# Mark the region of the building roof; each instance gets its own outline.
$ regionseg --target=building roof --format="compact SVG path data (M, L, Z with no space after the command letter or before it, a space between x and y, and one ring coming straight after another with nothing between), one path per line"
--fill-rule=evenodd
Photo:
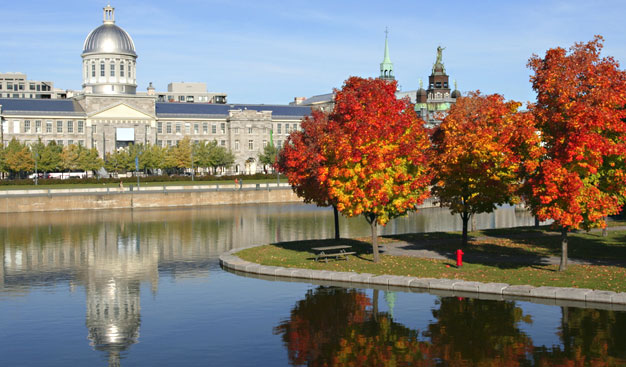
M18 99L10 98L8 99L0 99L1 110L3 114L12 114L27 113L32 114L39 113L49 115L84 115L85 113L79 104L73 100L69 99Z
M240 104L211 104L189 103L178 103L156 102L156 114L161 117L190 116L195 116L200 117L207 116L227 116L230 110L241 110L268 111L272 111L272 117L280 117L301 118L311 113L311 107L278 105L262 105Z

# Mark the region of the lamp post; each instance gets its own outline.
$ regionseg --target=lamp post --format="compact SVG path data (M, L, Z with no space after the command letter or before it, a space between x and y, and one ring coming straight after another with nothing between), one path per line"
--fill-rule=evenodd
M191 173L191 177L192 183L194 180L195 171L194 166L194 145L196 144L192 143L191 146L190 152L191 156L191 167L192 171Z

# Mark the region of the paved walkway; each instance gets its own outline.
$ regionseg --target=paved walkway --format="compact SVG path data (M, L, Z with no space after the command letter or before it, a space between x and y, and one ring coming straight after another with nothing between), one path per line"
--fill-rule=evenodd
M463 256L463 261L470 263L507 263L537 265L560 265L560 257L556 256L543 256L539 254L519 255L492 253L468 253ZM392 243L381 244L380 248L382 253L390 255L414 257L456 261L456 253L443 250L432 250L436 245L426 246L402 241L390 242ZM574 259L570 257L567 264L580 265L617 265L626 266L626 262L614 260L588 260ZM608 231L626 230L626 226L619 226L617 227L610 227ZM475 238L479 240L493 237L483 236ZM601 229L595 229L591 232L601 232Z

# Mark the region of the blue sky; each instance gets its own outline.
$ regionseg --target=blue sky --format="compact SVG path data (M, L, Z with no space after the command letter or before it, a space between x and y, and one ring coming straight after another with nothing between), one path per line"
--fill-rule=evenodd
M451 79L457 79L460 91L479 90L485 93L501 93L508 99L531 101L536 99L528 81L530 73L526 66L528 58L534 53L542 55L551 47L569 47L575 42L590 41L596 33L605 37L604 55L611 55L621 62L626 62L626 33L623 26L626 5L625 1L383 1L319 0L315 1L137 0L111 0L111 5L116 8L116 23L132 36L139 56L137 70L139 91L145 91L149 81L161 92L172 81L205 81L210 91L226 92L233 103L288 103L296 96L309 96L330 92L350 76L377 77L383 56L385 27L389 27L390 54L396 77L403 90L418 89L418 78L427 80L439 45L444 46L443 60ZM15 1L1 0L2 25L0 31L0 72L16 71L28 74L29 79L54 81L57 88L81 89L81 53L84 39L91 30L102 23L102 9L107 0L33 0Z

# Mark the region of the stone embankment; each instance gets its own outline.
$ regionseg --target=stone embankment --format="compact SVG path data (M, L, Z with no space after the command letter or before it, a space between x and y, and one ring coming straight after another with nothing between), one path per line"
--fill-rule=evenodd
M241 187L231 184L224 184L177 186L129 186L118 188L47 189L31 190L0 190L0 213L17 213L32 212L78 210L123 209L149 208L185 207L218 205L303 202L301 198L294 194L289 184L285 183L263 183L261 184L245 184ZM430 200L420 207L432 207L434 203Z
M228 185L163 186L149 186L113 188L55 189L31 190L8 190L0 191L0 213L13 213L74 210L124 209L147 208L158 208L257 203L301 202L300 198L295 195L287 183L279 185L275 184L245 184L241 189L232 184Z
M497 300L518 300L562 306L582 307L626 311L626 293L575 288L547 287L536 287L528 285L511 285L504 283L485 283L452 279L439 279L384 275L376 275L367 273L341 272L267 266L246 261L236 256L236 252L243 249L235 249L220 255L220 263L222 267L235 272L271 280L287 280L354 287L359 286L416 292L427 292L442 296L450 296Z

